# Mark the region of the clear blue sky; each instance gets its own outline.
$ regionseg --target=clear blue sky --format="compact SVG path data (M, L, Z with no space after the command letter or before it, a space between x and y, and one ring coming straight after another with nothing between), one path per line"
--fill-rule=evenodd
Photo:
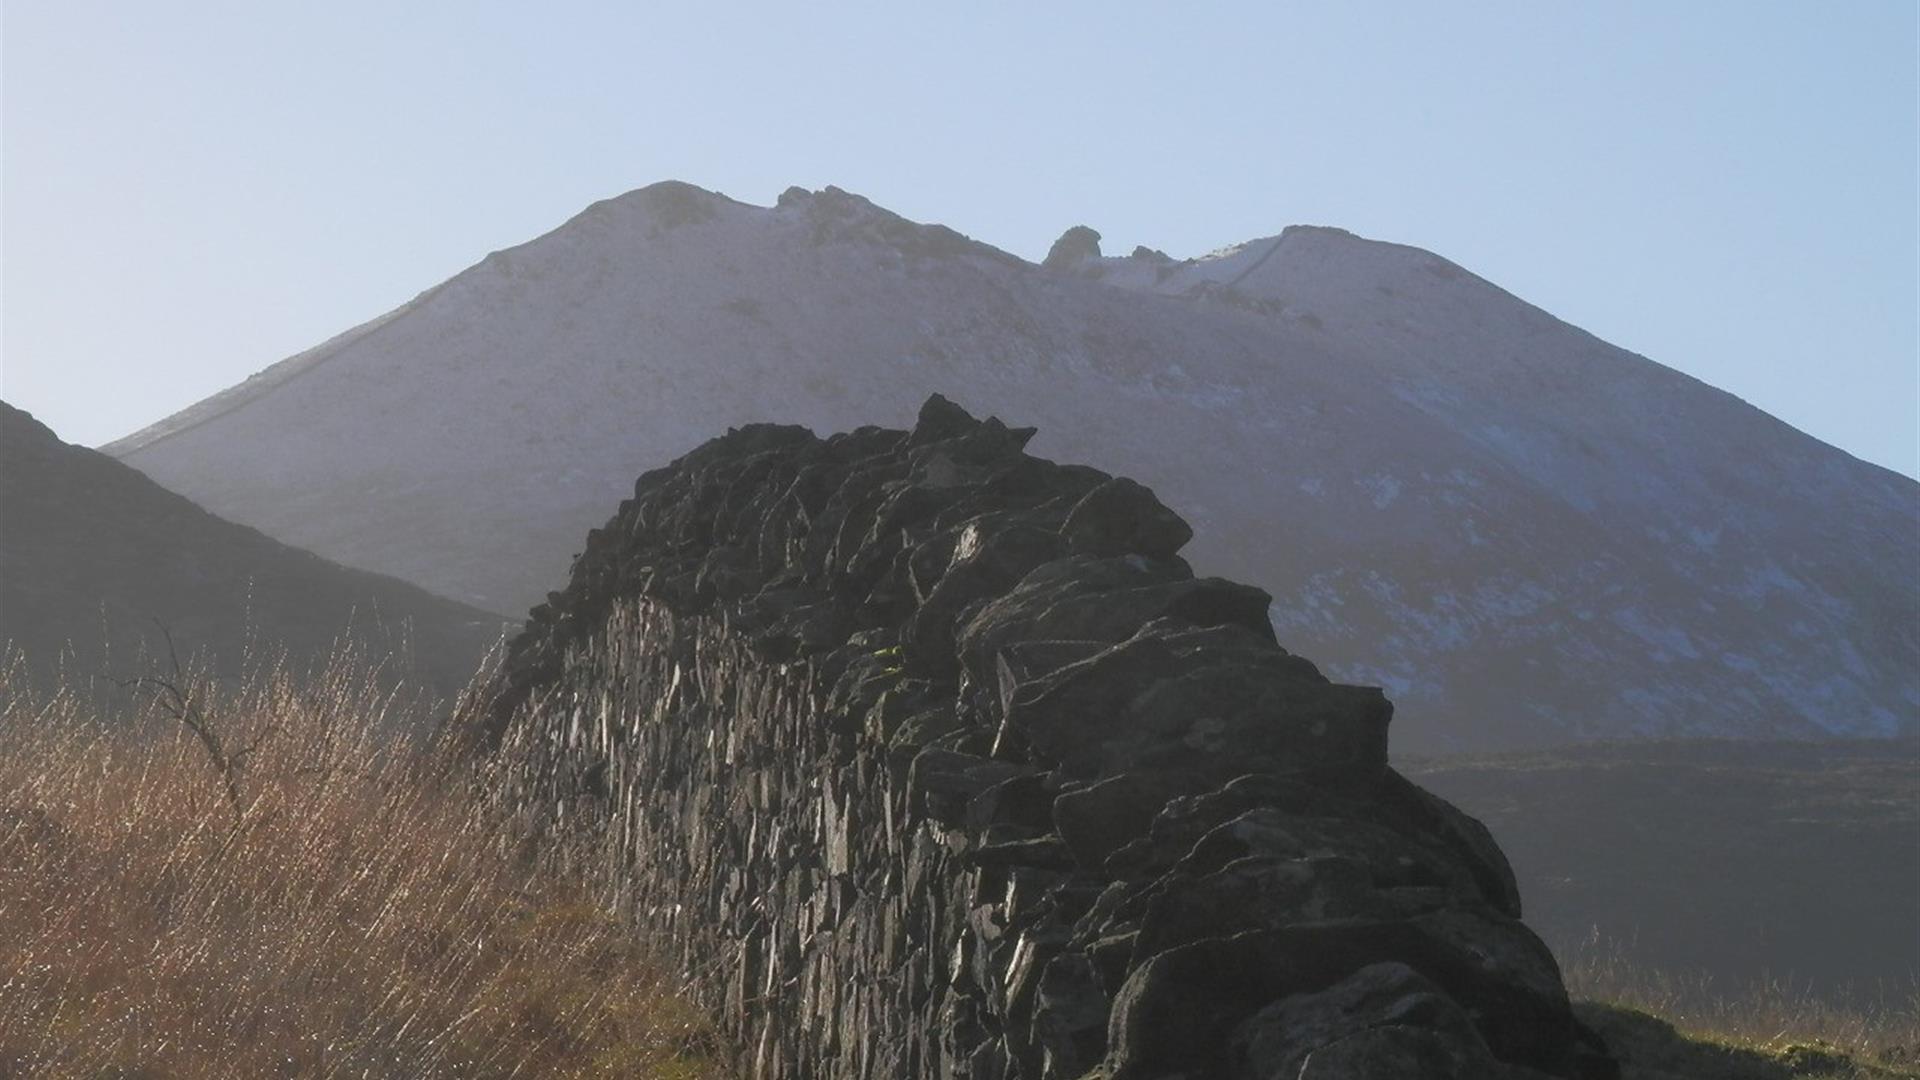
M130 2L6 0L0 184L0 393L79 443L121 435L407 299L485 255L550 229L594 199L675 177L764 204L789 185L837 185L1032 258L1072 223L1093 224L1118 251L1139 243L1191 255L1305 221L1430 248L1605 338L1729 390L1826 441L1910 475L1916 474L1916 6L1911 0L1835 3L1595 3L834 5Z

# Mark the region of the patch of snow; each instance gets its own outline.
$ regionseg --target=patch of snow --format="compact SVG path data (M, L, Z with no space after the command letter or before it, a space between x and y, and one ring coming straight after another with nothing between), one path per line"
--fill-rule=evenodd
M1690 660L1698 660L1700 656L1691 639L1683 630L1656 621L1637 608L1627 607L1615 610L1612 616L1614 623L1653 647L1652 657L1658 662L1669 662L1675 655Z
M1370 500L1376 509L1386 509L1400 493L1401 485L1397 478L1386 472L1372 474L1358 481L1359 486L1370 494Z

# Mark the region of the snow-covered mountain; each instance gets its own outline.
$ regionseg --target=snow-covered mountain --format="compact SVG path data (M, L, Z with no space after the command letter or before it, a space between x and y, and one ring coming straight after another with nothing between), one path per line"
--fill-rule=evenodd
M1492 747L1625 734L1886 734L1920 726L1920 485L1821 443L1722 392L1571 327L1438 256L1329 229L1300 227L1198 260L1100 256L1091 230L1072 230L1040 267L936 226L914 224L841 190L789 191L773 208L747 205L684 184L662 183L596 204L552 233L490 257L410 303L106 449L219 513L349 564L393 574L495 611L518 612L559 586L586 530L604 521L641 473L734 424L769 419L834 431L877 422L903 427L931 391L1039 432L1032 452L1140 478L1196 525L1195 567L1267 586L1281 640L1344 680L1383 684L1398 704L1397 748Z

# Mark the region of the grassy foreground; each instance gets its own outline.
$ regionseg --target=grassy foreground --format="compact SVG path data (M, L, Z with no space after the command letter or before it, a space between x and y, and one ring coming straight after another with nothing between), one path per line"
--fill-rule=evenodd
M1592 942L1562 960L1564 977L1581 1019L1602 1035L1625 1067L1623 1080L1857 1080L1913 1080L1920 1077L1920 986L1887 987L1874 994L1828 995L1781 979L1718 987L1709 977L1677 975L1641 967L1604 942Z
M106 720L95 699L69 690L38 697L0 665L0 1077L646 1077L697 1080L725 1076L710 1030L604 902L604 885L563 870L516 844L514 828L439 747L410 747L394 733L421 729L429 713L351 656L308 681L266 667L234 684L177 672L115 693L135 711ZM1920 997L1910 985L1855 1007L1776 982L1728 989L1646 970L1617 950L1595 947L1562 959L1582 1015L1626 1062L1626 1080L1881 1080L1920 1076Z
M434 751L399 751L390 733L420 720L363 665L344 661L311 683L264 671L232 687L184 674L136 687L137 716L107 724L71 691L41 698L0 677L0 1076L173 1077L712 1077L711 1041L697 1013L678 1001L650 958L597 901L593 885L529 858L509 841L512 831Z

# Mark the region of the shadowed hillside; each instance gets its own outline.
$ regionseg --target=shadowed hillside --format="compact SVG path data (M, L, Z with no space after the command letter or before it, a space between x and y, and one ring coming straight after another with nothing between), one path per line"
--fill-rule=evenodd
M201 655L225 675L239 672L247 649L284 650L297 665L325 658L339 642L352 641L421 675L442 692L463 687L506 624L502 618L437 597L397 579L344 567L216 517L108 456L64 443L28 414L0 402L0 641L22 652L29 670L44 679L64 665L77 685L93 675L127 678L149 670L141 652L167 666L165 631L183 659Z
M1537 753L1400 761L1409 774L1485 822L1508 853L1521 886L1529 919L1566 962L1664 970L1685 981L1711 975L1710 993L1738 994L1745 987L1771 978L1828 1001L1905 999L1920 988L1920 746L1912 742L1745 743L1700 741L1607 744Z

